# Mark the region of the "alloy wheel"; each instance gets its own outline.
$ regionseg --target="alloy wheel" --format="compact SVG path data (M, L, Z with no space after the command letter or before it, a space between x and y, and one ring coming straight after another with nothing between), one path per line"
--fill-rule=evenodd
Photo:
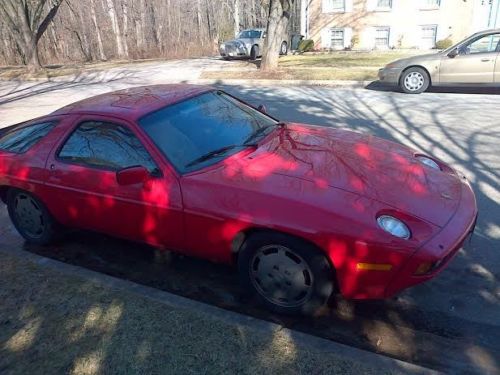
M35 200L29 196L21 193L15 197L14 210L17 219L17 223L24 232L31 237L36 238L40 238L43 234L45 230L45 224L43 216L43 211Z
M412 92L420 90L424 85L425 83L425 77L419 72L414 71L414 72L409 73L404 79L404 84L407 90L412 91Z
M313 281L313 274L309 266L303 258L287 247L279 245L264 246L257 250L250 263L250 278L252 283L260 295L268 301L276 305L283 307L294 307L302 305L310 296L312 292Z

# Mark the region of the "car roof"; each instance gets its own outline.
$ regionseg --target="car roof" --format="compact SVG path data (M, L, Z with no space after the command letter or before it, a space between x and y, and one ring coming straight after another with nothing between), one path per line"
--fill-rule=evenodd
M166 84L164 85L155 85L136 87L111 92L88 98L68 105L52 113L52 115L79 114L99 114L125 118L129 120L136 120L145 115L159 109L215 89L209 86L182 84Z
M240 32L245 31L265 31L265 28L248 28L250 29L245 29L240 31Z

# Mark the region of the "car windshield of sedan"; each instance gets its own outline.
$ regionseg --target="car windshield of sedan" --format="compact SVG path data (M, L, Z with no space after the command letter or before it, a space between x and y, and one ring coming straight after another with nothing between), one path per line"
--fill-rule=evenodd
M160 150L180 173L190 172L213 164L230 155L242 150L266 135L276 127L278 122L272 118L220 91L211 91L178 103L171 105L142 117L139 121L139 125L149 136Z
M260 38L261 36L261 31L257 30L245 30L239 33L238 38Z

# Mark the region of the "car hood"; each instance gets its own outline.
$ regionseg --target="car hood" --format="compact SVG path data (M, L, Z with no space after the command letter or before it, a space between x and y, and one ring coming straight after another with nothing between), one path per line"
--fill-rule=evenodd
M236 39L235 39L224 42L224 44L235 44L238 42L244 43L246 45L251 44L257 39L247 38L238 38Z
M283 175L313 182L320 188L327 186L351 192L382 203L390 208L400 210L440 227L444 226L454 213L460 200L460 182L455 172L434 170L421 164L415 157L414 151L401 145L372 136L349 131L299 124L290 124L268 136L258 149L239 160L236 167L233 163L226 163L224 168L233 168L244 169L247 174L271 179L273 175Z
M437 53L426 54L409 57L393 61L390 65L404 67L413 64L417 63L421 63L441 59L443 52L435 52Z

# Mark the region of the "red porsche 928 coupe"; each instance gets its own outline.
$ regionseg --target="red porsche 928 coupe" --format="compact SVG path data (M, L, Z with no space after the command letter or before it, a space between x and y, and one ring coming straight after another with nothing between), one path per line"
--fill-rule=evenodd
M116 91L74 103L44 117L5 129L0 136L0 195L17 230L28 242L47 245L63 227L87 229L214 261L236 264L244 286L255 293L268 308L281 313L310 313L325 303L334 290L351 299L382 299L430 279L440 272L457 252L474 228L477 215L475 196L465 177L441 161L398 144L374 137L343 130L280 121L230 95L211 87L186 85L159 85Z

